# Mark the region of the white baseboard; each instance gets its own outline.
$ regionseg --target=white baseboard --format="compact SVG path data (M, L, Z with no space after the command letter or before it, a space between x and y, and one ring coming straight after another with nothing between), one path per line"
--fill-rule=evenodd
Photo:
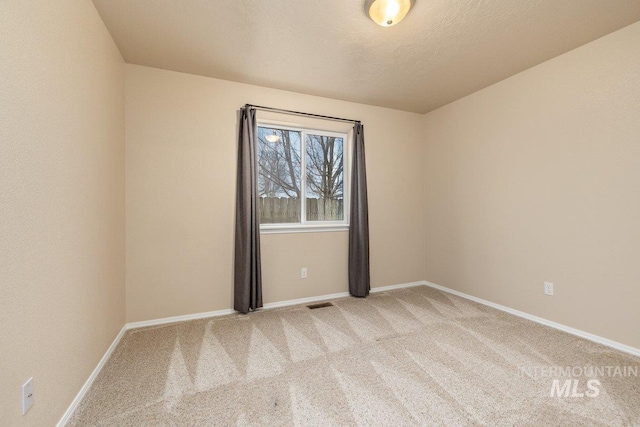
M323 301L341 298L349 296L349 292L341 292L339 293L329 294L318 296L302 298L271 303L267 303L263 305L263 309L267 310L270 309L285 307L289 306L306 304L310 303Z
M235 310L231 309L223 309L215 311L196 313L192 314L175 316L144 321L132 322L125 324L126 330L139 328L173 323L221 316L235 313Z
M347 297L350 295L349 292L341 292L339 293L329 294L318 296L302 298L296 299L264 304L263 309L270 309L311 303L330 300ZM374 293L387 291L397 289L418 286L427 284L427 281L418 281L414 282L371 288L369 293Z
M408 283L392 285L385 286L373 288L370 289L370 293L384 292L387 291L404 288L426 285L429 283L423 280L424 281L422 281L410 282Z
M64 427L75 411L89 389L117 346L127 330L127 325L125 325L117 335L110 346L78 393L60 420L57 424L57 427Z
M137 322L131 322L126 325L126 330L139 328L173 323L220 316L236 313L234 309L223 309L221 310L169 317ZM348 292L339 292L341 293L328 294L269 303L265 303L262 309L266 310L323 301L341 298L350 296ZM397 289L418 286L427 284L426 280L414 282L371 288L370 293L382 292Z
M605 338L552 321L514 309L473 296L449 288L425 281L424 284L435 289L455 295L496 309L556 329L612 348L640 358L640 349Z

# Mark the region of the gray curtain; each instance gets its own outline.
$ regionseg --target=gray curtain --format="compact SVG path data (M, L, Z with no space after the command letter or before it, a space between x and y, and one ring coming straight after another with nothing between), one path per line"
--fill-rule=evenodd
M356 297L366 297L370 292L369 239L368 203L366 177L364 139L364 129L360 123L356 123L353 130L354 137L351 179L351 190L349 228L349 257L348 261L349 289L350 294Z
M260 234L257 187L257 177L258 171L256 138L257 138L256 110L249 107L243 107L240 112L238 153L235 242L234 306L235 310L244 313L251 311L263 306L262 297L261 263L260 258Z

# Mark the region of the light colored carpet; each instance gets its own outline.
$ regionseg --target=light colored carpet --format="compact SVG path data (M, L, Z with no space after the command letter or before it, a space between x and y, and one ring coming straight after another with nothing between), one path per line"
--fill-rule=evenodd
M535 369L561 367L639 366L639 359L599 345L424 286L370 295L367 299L344 298L334 301L334 306L312 310L302 306L172 324L129 331L105 366L68 425L85 426L334 425L568 425L640 425L640 377L604 376L597 372L579 376L536 374ZM577 393L588 391L587 379L600 380L598 397L549 397L554 378L578 380ZM523 373L522 368L529 368L529 375Z

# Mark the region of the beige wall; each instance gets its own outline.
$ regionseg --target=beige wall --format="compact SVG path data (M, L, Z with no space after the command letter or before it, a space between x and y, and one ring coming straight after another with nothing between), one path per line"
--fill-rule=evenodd
M130 322L230 308L232 301L234 217L238 109L246 103L251 103L358 119L362 120L365 128L370 199L372 287L421 280L424 276L424 169L422 163L421 116L414 114L133 65L126 65L127 203L127 318ZM262 235L264 295L265 303L347 291L347 232ZM305 281L299 278L301 267L308 267L309 277ZM287 115L285 121L294 122L301 120Z
M427 234L426 279L436 283L557 322L640 348L640 115L640 22L630 26L428 114L424 119L427 140ZM555 283L555 297L543 296L544 280Z
M0 16L0 386L0 424L7 426L52 426L59 420L124 324L125 318L124 289L124 64L115 46L90 0L30 1L2 1ZM20 415L20 386L32 375L35 380L35 404L25 416Z

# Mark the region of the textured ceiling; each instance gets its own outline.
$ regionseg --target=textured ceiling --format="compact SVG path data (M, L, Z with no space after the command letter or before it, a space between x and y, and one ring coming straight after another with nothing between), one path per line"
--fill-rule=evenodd
M386 28L376 26L364 13L364 0L134 0L93 0L127 63L142 65L422 113L429 111L634 22L640 20L640 0L419 0L402 23Z

